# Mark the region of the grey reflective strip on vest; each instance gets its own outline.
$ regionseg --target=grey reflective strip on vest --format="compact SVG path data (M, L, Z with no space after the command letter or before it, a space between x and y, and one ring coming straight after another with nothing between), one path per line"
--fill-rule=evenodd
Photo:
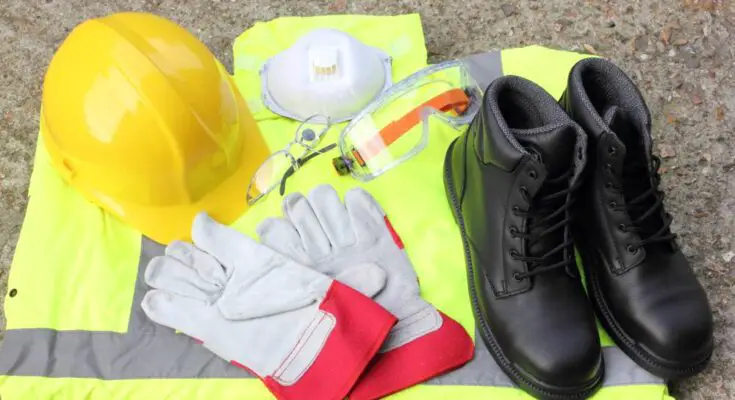
M163 254L163 247L144 237L128 331L124 334L108 332L74 331L58 331L46 329L24 329L7 331L0 353L0 375L56 377L97 378L106 380L160 378L249 378L248 373L215 356L193 340L168 328L154 324L144 314L139 304L148 289L143 280L145 266L152 257ZM426 383L436 385L463 385L509 387L513 385L487 351L482 341L478 339L474 359L463 367ZM604 385L663 384L662 380L641 369L617 348L605 348L604 353L606 369Z
M470 74L476 81L483 92L493 80L503 75L502 66L501 55L500 51L491 51L472 55L462 59L463 63L468 67Z
M492 357L477 333L475 334L476 346L474 358L467 364L461 368L431 380L428 384L449 385L474 385L504 387L510 387L514 386L511 380L505 375ZM602 348L605 366L604 386L610 386L640 384L664 384L663 380L651 374L638 366L617 347Z
M248 373L225 362L185 335L175 333L172 329L158 325L149 320L139 305L148 288L143 279L145 268L151 258L163 254L163 246L143 237L131 313L127 333L123 334L108 332L84 331L58 331L47 329L24 329L7 331L0 353L0 375L63 377L96 378L112 380L141 378L250 377Z

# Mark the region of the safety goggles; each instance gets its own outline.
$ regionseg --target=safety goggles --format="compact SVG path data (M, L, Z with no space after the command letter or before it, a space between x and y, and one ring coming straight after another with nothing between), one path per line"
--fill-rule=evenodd
M329 118L319 115L313 115L302 122L297 129L293 140L288 143L284 148L272 154L263 162L252 177L247 190L247 204L252 205L271 191L280 186L281 195L285 190L284 184L287 178L300 168L306 162L315 156L331 150L337 145L335 143L320 149L316 149L323 137L332 125ZM293 156L294 149L299 156Z
M460 61L450 61L431 66L417 72L396 84L371 103L350 122L341 133L339 140L340 156L333 159L333 165L340 175L350 175L363 182L371 180L413 157L426 147L431 129L438 124L444 124L459 131L465 130L479 110L482 97L482 90L471 76L466 66Z

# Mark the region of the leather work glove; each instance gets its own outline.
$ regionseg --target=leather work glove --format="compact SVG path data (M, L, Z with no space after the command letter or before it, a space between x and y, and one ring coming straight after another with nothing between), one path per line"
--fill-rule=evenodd
M340 400L345 397L380 347L396 319L370 298L330 277L298 263L213 220L203 213L195 217L192 236L195 245L175 241L166 248L165 255L152 259L145 272L146 283L155 289L148 292L143 299L142 308L153 321L180 331L202 342L205 347L220 357L258 376L278 399ZM372 265L364 264L342 277L347 281L360 282L359 291L373 295L383 288L386 279L384 271Z
M352 400L376 399L427 380L464 364L473 357L474 344L462 326L439 311L420 297L418 280L401 241L381 208L370 194L358 187L346 193L344 205L332 186L322 185L310 192L307 198L300 194L293 194L286 197L283 203L284 218L271 218L261 223L257 230L262 243L297 261L335 278L360 291L360 282L354 281L358 276L347 271L364 268L368 265L379 266L387 275L386 285L373 298L399 319L372 364L358 382L348 397Z

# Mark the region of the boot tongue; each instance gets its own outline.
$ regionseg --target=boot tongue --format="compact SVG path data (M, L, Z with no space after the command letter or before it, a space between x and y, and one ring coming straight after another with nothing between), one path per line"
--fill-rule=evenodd
M603 115L603 120L606 125L612 129L615 124L617 118L621 117L623 113L620 112L620 108L616 105L612 105L606 109Z
M574 128L566 124L559 124L540 129L538 128L530 130L512 129L510 130L521 145L544 164L547 170L548 178L553 178L563 174L569 169L573 161L577 134Z
M603 113L602 117L604 122L611 131L614 132L618 139L625 147L626 153L636 158L642 157L638 161L647 159L645 152L644 133L640 132L636 125L636 119L634 115L616 105L610 105Z
M607 108L604 112L602 117L604 122L608 127L610 131L614 133L618 143L623 145L624 151L623 169L630 172L634 175L635 180L642 180L645 182L648 176L648 161L649 159L643 137L645 133L641 132L635 123L635 116L629 113L624 109L614 105ZM634 169L639 169L636 171L631 171Z

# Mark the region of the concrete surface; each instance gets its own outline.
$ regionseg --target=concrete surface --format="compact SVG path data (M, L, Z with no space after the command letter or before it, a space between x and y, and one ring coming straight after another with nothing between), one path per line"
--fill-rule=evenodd
M291 15L313 15L329 13L365 13L378 14L421 13L431 61L435 62L487 50L536 43L557 48L600 53L615 60L638 81L654 116L657 151L664 156L663 181L668 194L667 208L675 216L675 229L709 295L716 321L716 350L709 370L697 377L671 385L674 394L683 399L714 399L735 398L735 181L734 131L735 95L735 6L726 0L659 0L611 1L533 0L495 2L486 0L444 1L259 0L255 1L130 0L124 1L0 0L0 207L0 294L4 295L7 274L23 218L37 130L42 80L49 58L70 30L82 20L122 10L145 10L171 18L198 35L227 65L231 65L231 41L256 21Z

